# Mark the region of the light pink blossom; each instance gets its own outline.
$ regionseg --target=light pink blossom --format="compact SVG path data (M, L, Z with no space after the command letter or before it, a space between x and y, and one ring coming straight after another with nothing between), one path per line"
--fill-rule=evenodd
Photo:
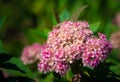
M21 60L22 60L24 64L30 64L35 62L40 59L40 53L41 45L37 43L35 43L35 44L27 46L24 48L22 53Z

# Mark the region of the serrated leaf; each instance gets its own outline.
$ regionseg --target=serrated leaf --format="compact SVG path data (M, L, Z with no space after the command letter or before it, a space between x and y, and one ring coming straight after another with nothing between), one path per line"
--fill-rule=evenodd
M20 72L13 70L8 70L4 69L3 74L4 72L8 74L8 77L4 78L6 79L5 82L35 82L35 80L26 76L25 74L21 74Z
M31 71L27 66L22 63L22 61L20 61L20 59L13 57L12 58L5 62L4 64L9 64L10 65L9 70L7 69L5 69L11 72L12 71L14 73L22 74L27 76L31 78L33 77L33 75ZM13 64L14 68L12 66Z
M5 22L6 16L2 16L4 17L0 17L0 30L2 28L3 24L4 20Z
M97 22L92 24L91 23L90 28L94 33L98 31L100 24L100 22Z
M13 76L26 76L26 74L19 71L18 71L11 69L4 69L5 71L6 72Z
M60 20L61 22L69 19L70 17L70 12L69 14L68 10L65 9L60 15Z

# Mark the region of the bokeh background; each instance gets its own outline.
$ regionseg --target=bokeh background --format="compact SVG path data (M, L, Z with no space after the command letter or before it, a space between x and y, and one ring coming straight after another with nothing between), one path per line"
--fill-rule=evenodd
M113 46L113 50L109 57L107 61L110 62L108 61L112 62L112 66L109 68L112 70L117 74L120 75L120 28L120 0L0 0L0 16L5 16L6 18L3 25L1 30L0 31L0 37L4 46L3 46L6 51L12 54L12 56L18 57L19 58L23 49L24 46L32 44L36 42L42 44L45 42L47 34L52 28L52 27L58 23L60 18L61 18L62 21L62 16L65 16L66 19L72 16L75 16L72 14L78 13L82 10L81 8L86 5L87 6L80 14L77 20L84 20L89 22L89 24L90 24L98 22L100 23L99 29L98 27L95 31L95 35L97 32L101 32L105 34L106 34L107 38L111 41Z

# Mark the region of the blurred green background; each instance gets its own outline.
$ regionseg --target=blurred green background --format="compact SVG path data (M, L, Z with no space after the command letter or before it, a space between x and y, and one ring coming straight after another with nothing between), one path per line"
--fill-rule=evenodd
M87 5L88 7L81 12L78 18L78 20L85 20L89 22L90 24L98 22L100 22L100 24L99 28L96 29L94 33L101 32L105 34L106 34L107 38L110 39L110 35L114 32L118 31L119 30L118 26L112 24L112 22L116 14L120 12L120 0L0 0L0 16L6 16L2 29L0 31L0 36L4 46L4 49L8 52L12 54L16 57L20 57L22 51L24 46L27 45L37 42L41 44L42 44L45 42L47 33L52 29L52 26L56 25L59 20L64 20L62 17L67 19L73 15L74 14L79 12L83 6ZM114 49L109 57L108 63L110 61L111 61L116 65L112 65L114 66L110 68L113 70L115 70L117 69L116 73L120 74L120 70L119 72L120 66L120 56L119 49Z

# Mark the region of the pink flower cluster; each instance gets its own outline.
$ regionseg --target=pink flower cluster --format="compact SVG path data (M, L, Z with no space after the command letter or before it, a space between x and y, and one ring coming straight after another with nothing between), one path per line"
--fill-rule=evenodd
M107 56L107 54L109 54L112 48L111 44L109 43L111 42L108 42L105 36L105 35L99 33L99 35L98 33L99 38L94 36L95 37L92 37L88 38L85 44L85 50L84 48L83 53L81 58L82 58L83 65L86 66L94 67L98 65L100 62L101 61L105 60Z
M64 22L59 24L55 26L51 32L49 34L48 39L45 45L41 47L40 58L40 62L38 65L38 69L43 72L46 73L46 72L55 71L55 72L61 74L59 75L64 75L70 67L70 63L71 64L76 60L80 60L81 58L84 66L89 66L94 67L96 66L107 57L107 55L111 50L111 45L106 39L105 35L101 34L99 34L99 38L94 36L92 32L89 28L89 24L86 22L85 21L81 22L76 22L66 21Z
M30 46L30 45L25 47L23 50L22 54L21 59L22 60L24 64L30 64L35 62L40 59L40 55L39 55L41 47L41 45L37 43L34 44Z

